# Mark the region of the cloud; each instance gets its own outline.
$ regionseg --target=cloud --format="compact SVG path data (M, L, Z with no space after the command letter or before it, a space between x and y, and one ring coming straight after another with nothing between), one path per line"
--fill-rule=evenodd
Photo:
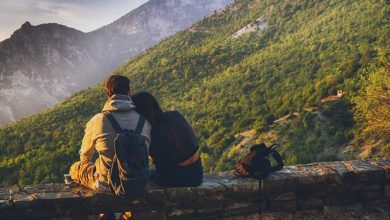
M10 36L12 32L19 28L26 21L30 21L34 26L42 23L58 23L81 30L85 32L88 32L110 23L140 5L146 2L148 0L63 0L0 0L0 41Z
M52 1L45 1L41 0L39 1L35 1L32 6L33 6L33 9L43 12L48 14L61 15L69 16L73 14L72 11L78 10L80 6L74 4L64 3L56 3Z

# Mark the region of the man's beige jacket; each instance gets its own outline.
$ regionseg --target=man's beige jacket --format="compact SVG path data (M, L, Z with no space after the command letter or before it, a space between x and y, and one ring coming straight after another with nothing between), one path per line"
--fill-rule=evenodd
M95 162L96 168L95 176L97 180L95 184L98 189L101 186L107 186L107 180L108 170L110 169L112 160L114 156L114 142L116 134L109 120L105 117L103 113L99 113L94 116L86 125L85 133L80 151L80 161L91 161L96 150L99 156ZM121 95L114 95L108 99L103 108L103 111L110 111L111 113L118 122L122 128L122 129L135 130L140 115L135 110L135 106L129 96ZM151 127L150 122L146 121L141 134L146 137L146 147L147 145L149 148Z

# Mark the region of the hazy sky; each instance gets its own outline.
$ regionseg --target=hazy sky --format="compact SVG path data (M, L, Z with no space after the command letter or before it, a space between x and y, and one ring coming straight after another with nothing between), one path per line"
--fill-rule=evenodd
M30 21L31 25L36 25L44 23L59 23L86 32L92 31L97 28L110 23L135 8L148 1L146 0L0 0L0 41L6 39L26 21Z

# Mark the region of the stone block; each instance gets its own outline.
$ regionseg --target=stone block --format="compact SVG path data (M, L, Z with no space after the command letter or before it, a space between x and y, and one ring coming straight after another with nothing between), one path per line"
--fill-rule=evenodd
M166 216L166 219L171 220L212 220L221 219L220 214L210 213L212 214L206 214L192 213L192 214L181 216Z
M17 187L13 187L9 189L9 191L11 195L14 194L20 193L22 190L21 189L23 188Z
M297 202L293 200L289 201L270 201L268 207L269 211L273 212L273 211L277 212L284 211L292 212L297 210Z
M88 207L88 213L115 212L120 212L129 211L140 212L138 211L146 212L151 211L151 205L150 207L145 199L126 199L120 198L108 193L101 193L103 194L98 194L94 197L83 198L81 203L84 207Z
M193 209L195 205L196 206L203 206L197 202L197 196L195 192L193 191L191 187L183 187L181 188L170 188L164 189L164 190L167 200L166 206L169 212L176 209L181 210Z
M35 203L40 207L45 208L43 207L57 208L72 207L77 201L77 203L81 203L81 197L73 193L69 192L54 192L56 193L50 192L45 192L39 193L37 192L30 195L36 200Z
M345 193L343 194L335 194L324 197L323 202L324 200L324 204L329 205L339 205L352 204L357 202L358 200L358 194L356 193Z
M293 219L293 215L292 213L278 212L267 212L265 213L260 213L259 216L260 216L259 219L262 220L291 220Z
M282 193L277 195L270 199L273 200L279 200L283 201L288 200L295 200L296 198L295 193L289 192L285 193Z
M201 186L194 188L197 190L195 190L199 198L200 197L205 197L208 199L220 201L223 199L223 194L226 190L225 186L222 183L218 182L218 179L215 180L211 179L210 178L212 178L211 175L209 179L205 180Z
M130 209L134 209L139 204L139 200L128 200L117 197L112 194L108 193L98 193L91 197L82 197L82 205L86 207L90 207L92 211L93 210L97 208L95 207L102 207L106 209L114 209L114 211L127 211Z
M4 188L0 188L0 200L10 200L11 198L11 194L9 190Z
M343 163L349 172L347 174L349 181L354 182L374 182L378 183L383 181L382 169L375 166L366 161L358 160L353 160L349 161L343 161Z
M385 197L390 197L390 185L388 184L389 185L385 185L384 189L384 193Z
M326 167L327 167L335 172L340 176L343 177L349 172L347 168L345 166L343 162L339 161L333 161L331 162L321 162L322 165ZM337 180L341 180L339 177Z
M314 198L309 198L299 199L297 200L298 206L300 210L305 209L309 209L320 208L322 207L324 203L322 198L320 197L312 197Z
M390 217L390 200L388 199L382 198L384 199L373 200L368 203L364 204L364 205L367 210L371 210L382 214L389 215Z
M369 160L367 162L383 170L388 183L390 183L390 158L383 158L385 159Z
M22 188L21 191L31 194L38 193L50 193L57 192L55 193L64 192L71 192L71 188L70 185L68 185L60 183L51 183L47 184L33 185L27 186Z
M257 207L259 196L259 191L260 185L259 180L254 179L250 178L238 178L234 175L232 171L224 172L205 175L205 179L211 179L214 184L219 184L217 189L217 195L214 201L215 204L220 205L220 199L222 195L222 203L223 207L227 207L239 201L244 201L248 203L255 203Z
M12 202L17 209L27 209L27 208L36 206L36 197L32 196L32 195L20 192L20 193L15 194L11 194L11 198Z
M258 207L259 207L259 211L266 211L268 206L268 201L266 200L260 199Z
M235 208L228 208L231 216L245 216L257 214L259 213L259 210L257 206L250 205L248 206L244 206L239 208L233 207Z
M357 184L353 184L350 186L350 190L353 191L360 191L375 190L379 190L381 189L381 185L378 183L374 184L376 183L371 184L363 183L355 183Z
M297 188L297 191L295 192L297 197L310 197L327 196L330 194L337 194L342 193L348 190L349 190L350 184L344 184L340 182L338 183L334 182L336 183L326 183L328 184L323 183L310 185L306 185L302 187Z
M273 173L264 180L261 180L259 184L260 184L260 193L265 194L271 194L274 192L284 192L285 175L284 177L282 173L276 172L274 173Z
M6 212L8 210L13 209L13 207L12 203L8 200L0 200L0 213L2 213ZM1 217L1 214L0 215Z
M179 212L173 213L169 213L166 215L166 219L173 220L194 220L209 219L211 220L216 219L221 219L222 214L221 212L209 213L199 213L195 211L188 210L186 211L181 213Z
M235 193L239 192L245 194L249 194L256 193L258 192L260 188L260 184L259 180L254 179L250 178L238 178L230 171L228 172L218 173L219 178L218 179L215 175L214 178L215 178L214 182L218 183L225 187L225 192Z
M159 186L154 185L153 186L149 186L149 190L147 196L147 200L149 205L153 207L153 209L158 210L164 210L166 205L167 201L166 195L164 189L157 187Z
M98 194L97 192L90 190L82 190L77 193L77 194L81 197L86 199L89 198L97 196Z
M293 215L293 219L297 219L298 220L302 219L307 220L326 220L323 215L321 209L309 209L305 210L300 210L294 213Z
M70 192L43 192L39 193L37 192L30 195L39 200L53 200L51 201L52 203L54 199L56 202L69 199L73 199L80 198L80 196Z
M296 167L290 166L285 169L273 173L264 180L260 181L260 194L269 195L274 195L275 193L290 192L295 192L304 187L304 184L307 183L312 182L313 178L309 176L302 174L298 173L299 169Z
M69 185L69 187L71 192L78 194L80 194L81 191L89 192L97 194L98 192L94 190L92 190L88 188L81 185L77 184L73 182Z
M195 188L194 191L196 193L197 199L197 205L193 207L195 208L205 210L211 208L216 211L219 210L223 210L223 203L225 190L226 190L224 186L211 178L207 178L203 183L201 186Z
M247 208L254 207L257 209L259 208L256 206L257 205L249 202L237 201L235 202L233 202L229 204L230 205L223 207L226 209L230 210L239 209L243 209Z
M299 181L305 184L318 184L325 183L334 182L336 176L339 174L329 167L321 163L313 163L311 164L301 165L297 165L298 170L296 173L302 175L302 179Z
M131 219L134 220L143 220L147 219L156 220L164 220L166 219L165 214L164 212L152 211L148 212L139 212L132 214Z
M221 215L226 212L223 208L223 207L218 206L216 207L210 207L206 209L196 209L196 213L201 214L216 214Z
M248 215L238 216L223 217L222 219L225 220L259 220L260 217L258 213L254 214Z
M371 190L369 191L363 191L359 192L359 197L361 202L365 203L375 199L380 199L384 197L384 195L382 190Z
M361 211L362 213L363 206L362 204L356 203L356 204L340 206L324 206L323 209L323 213L325 218L328 219L352 219L354 215L360 215Z

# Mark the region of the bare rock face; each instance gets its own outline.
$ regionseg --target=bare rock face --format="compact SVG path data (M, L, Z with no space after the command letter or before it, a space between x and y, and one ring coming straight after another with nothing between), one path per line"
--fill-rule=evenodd
M33 26L27 21L19 30L15 31L11 38L0 43L0 102L2 105L0 112L0 124L21 118L51 105L68 96L79 89L89 84L84 82L96 73L97 69L97 60L95 48L88 41L84 33L79 31L62 25L54 24L48 24Z
M58 24L45 24L34 26L27 22L8 39L0 43L0 102L2 106L0 110L0 125L25 117L50 106L78 91L94 85L102 80L121 64L131 57L154 45L164 38L188 27L193 23L215 10L222 8L233 0L152 0L127 14L110 24L90 33L86 33Z

